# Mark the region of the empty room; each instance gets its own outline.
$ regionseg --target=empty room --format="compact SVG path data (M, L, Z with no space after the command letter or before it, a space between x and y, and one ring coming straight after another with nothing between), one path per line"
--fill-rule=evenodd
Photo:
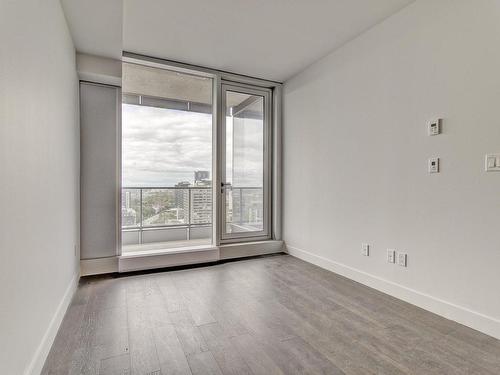
M0 0L0 375L209 375L367 374L500 375L500 0Z

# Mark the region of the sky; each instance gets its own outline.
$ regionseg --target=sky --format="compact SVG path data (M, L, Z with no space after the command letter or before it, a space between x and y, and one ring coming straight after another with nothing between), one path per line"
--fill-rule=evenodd
M123 186L173 186L179 182L184 181L193 182L194 171L199 170L211 171L212 145L212 114L207 114L123 104L122 109L122 176Z
M206 170L211 172L212 154L212 114L207 114L151 107L123 104L122 109L122 183L124 187L131 186L159 186L170 187L182 181L193 182L195 170ZM233 142L239 145L236 154L235 164L238 170L238 185L247 186L261 186L262 172L262 123L256 120L245 120L244 131L238 132L243 135L240 140ZM232 121L228 118L228 128L227 137L232 138L231 127ZM231 171L231 160L228 160L228 170ZM228 159L233 159L230 152Z

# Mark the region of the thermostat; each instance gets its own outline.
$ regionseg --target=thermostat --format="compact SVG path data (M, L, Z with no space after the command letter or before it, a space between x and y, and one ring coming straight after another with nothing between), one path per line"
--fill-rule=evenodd
M441 133L441 127L442 119L437 119L430 121L428 124L428 135L431 136L437 135Z

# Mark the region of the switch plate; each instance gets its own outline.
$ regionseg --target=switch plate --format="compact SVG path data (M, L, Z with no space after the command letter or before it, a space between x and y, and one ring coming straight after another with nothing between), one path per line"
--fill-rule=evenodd
M485 171L489 172L496 171L500 171L500 154L487 154L485 157Z
M407 254L405 253L398 253L397 258L398 265L403 267L407 267Z
M439 173L440 169L439 168L440 159L437 157L432 157L434 158L429 158L428 163L428 172L431 173Z
M395 263L395 250L391 249L387 249L387 262L390 263Z
M441 134L441 127L442 119L437 119L433 120L428 123L428 135L430 136L434 136L440 134Z
M369 256L369 251L370 247L369 244L364 243L363 245L362 243L362 249L361 251L362 255L367 256Z

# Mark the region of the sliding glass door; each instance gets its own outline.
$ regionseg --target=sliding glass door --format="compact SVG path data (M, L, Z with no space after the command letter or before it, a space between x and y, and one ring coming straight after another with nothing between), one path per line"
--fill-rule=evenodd
M222 107L221 140L221 198L222 212L220 232L222 242L252 239L268 239L270 234L270 125L271 91L257 87L222 83L221 98Z
M271 179L272 89L222 80L215 74L157 66L150 66L125 62L123 66L122 136L121 255L134 255L139 252L160 252L183 248L209 248L224 243L264 240L271 238Z

